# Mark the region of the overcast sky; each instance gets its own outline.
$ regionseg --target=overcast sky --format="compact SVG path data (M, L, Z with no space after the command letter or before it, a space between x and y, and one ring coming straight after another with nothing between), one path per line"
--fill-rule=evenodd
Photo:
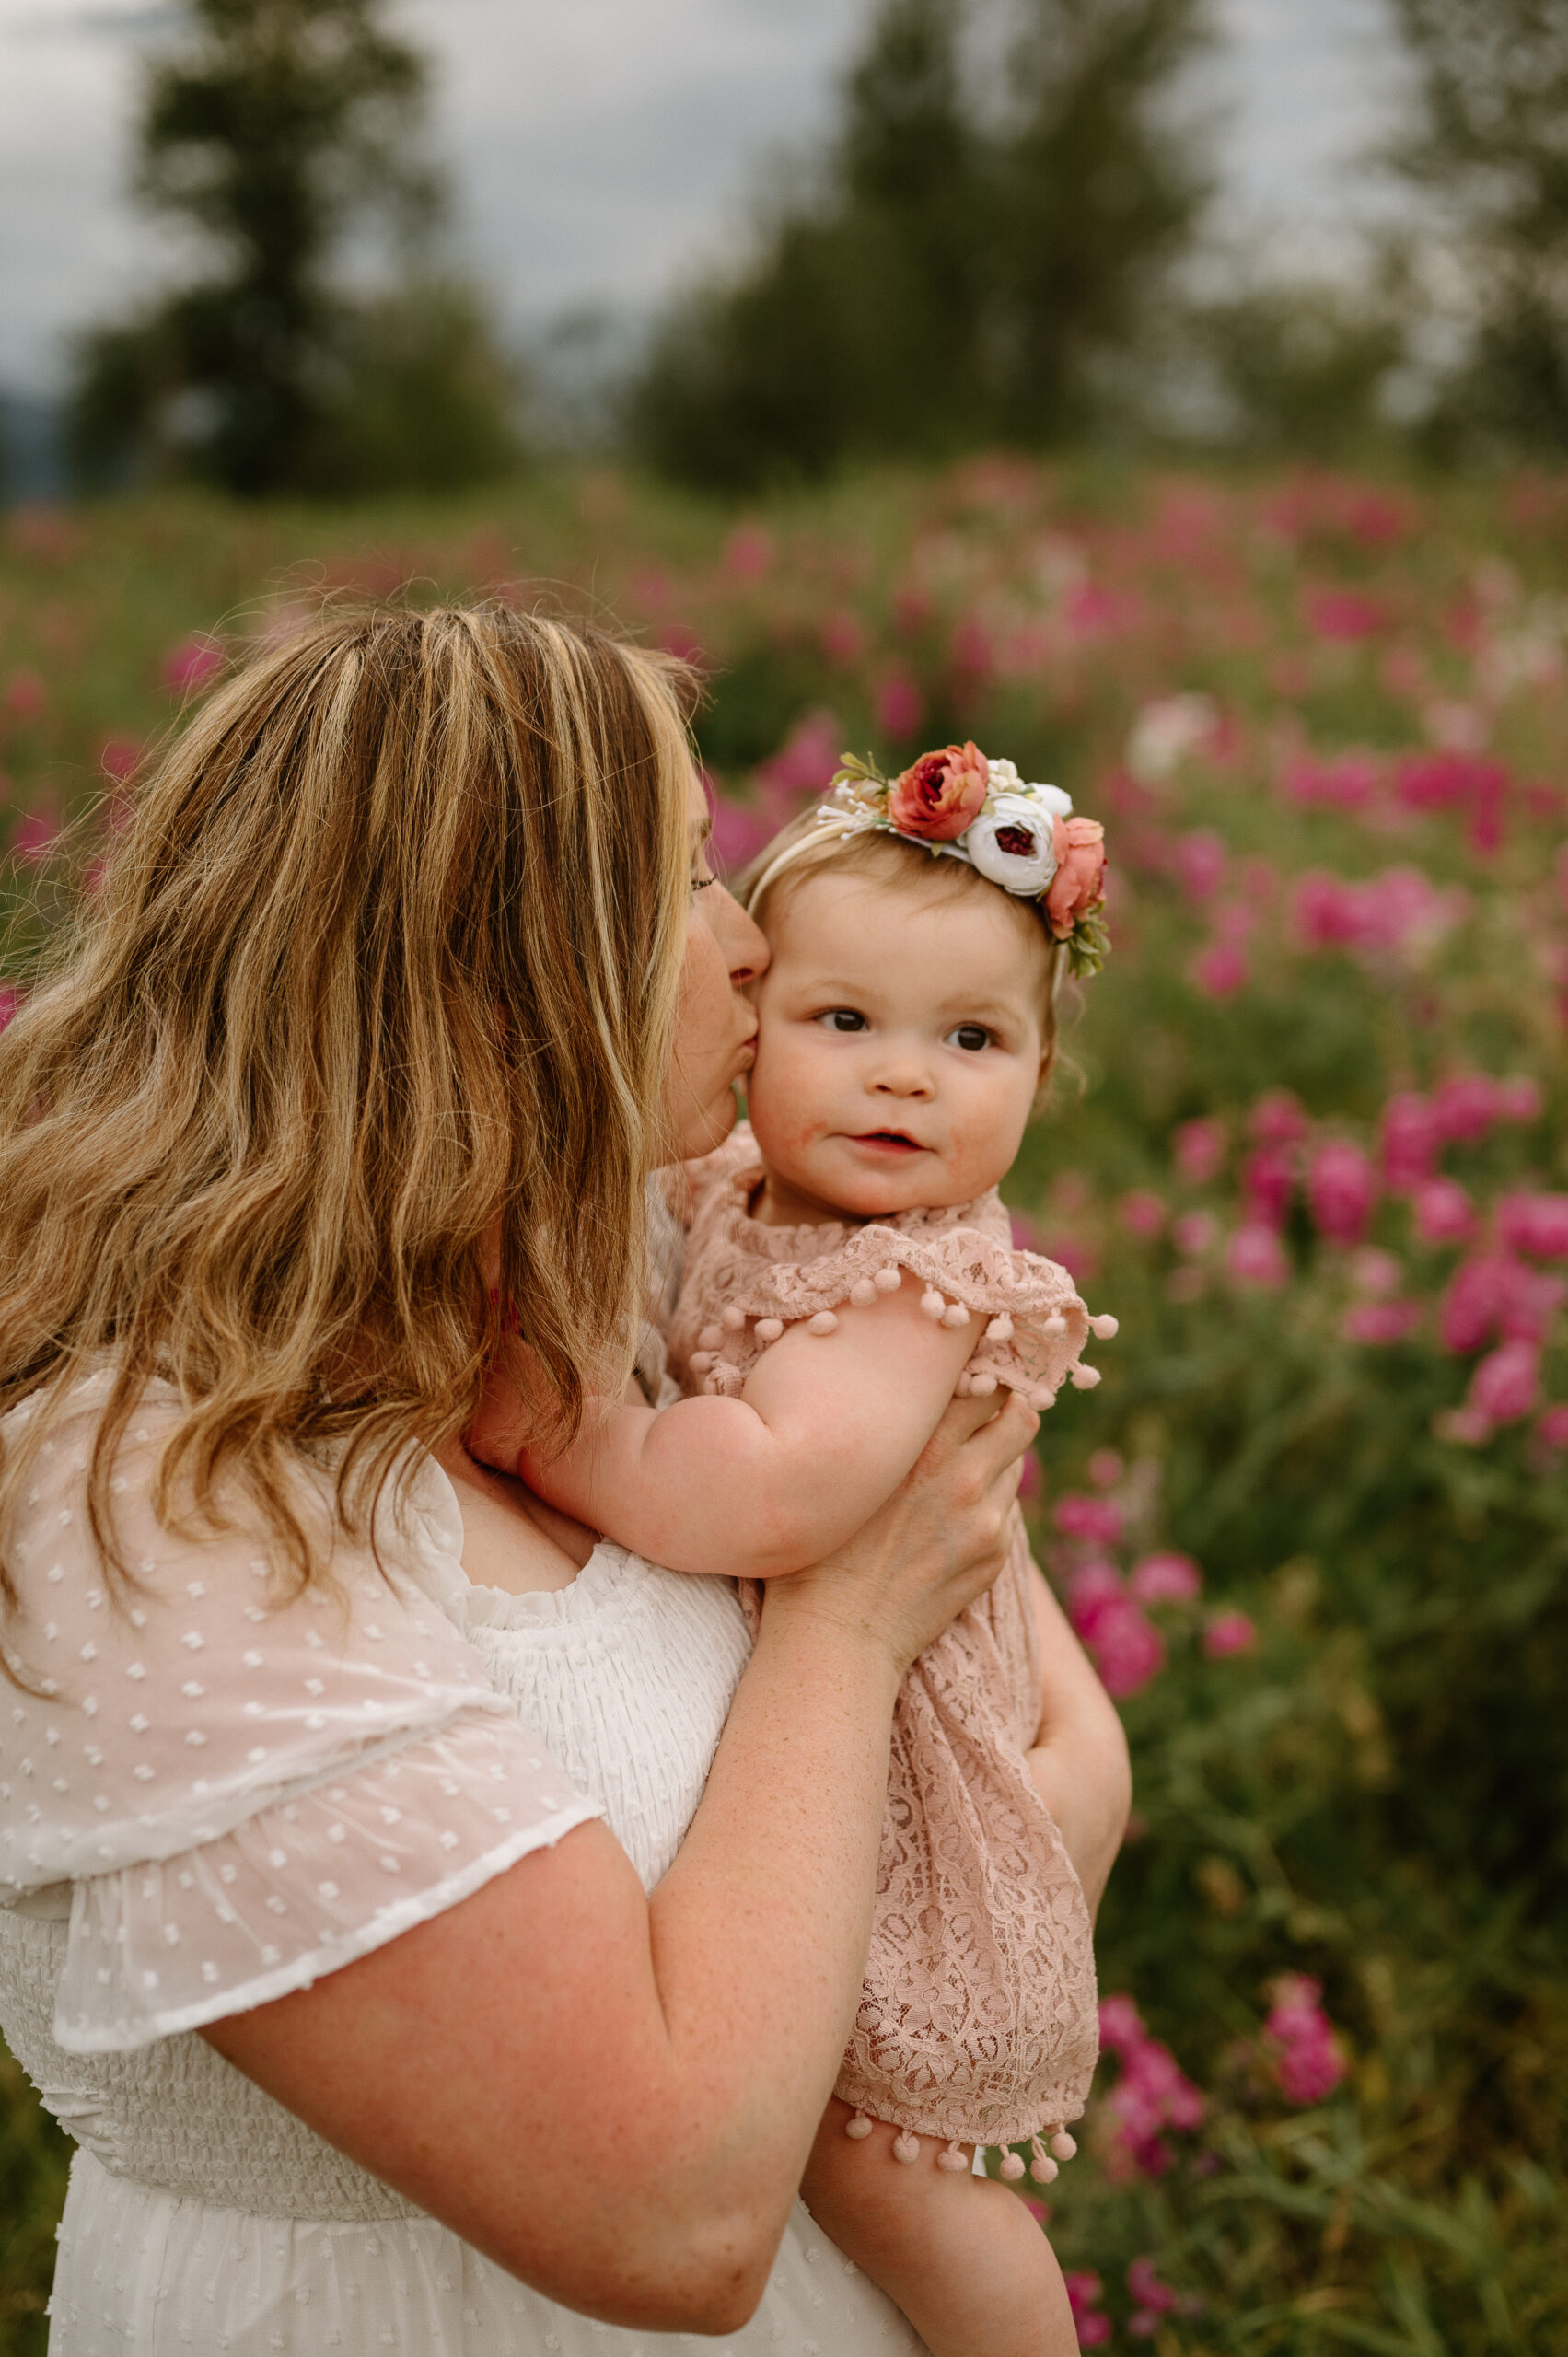
M436 143L456 183L460 245L489 283L505 320L520 330L572 306L643 309L733 236L763 157L807 139L829 120L835 78L865 24L868 0L400 0L402 25L437 61ZM63 335L75 323L120 309L169 265L167 234L139 220L125 202L138 50L177 12L131 0L0 0L0 385L46 390L58 377ZM1228 40L1216 87L1228 104L1226 221L1240 227L1263 219L1329 249L1350 206L1364 203L1348 165L1386 126L1398 74L1380 0L1214 0Z

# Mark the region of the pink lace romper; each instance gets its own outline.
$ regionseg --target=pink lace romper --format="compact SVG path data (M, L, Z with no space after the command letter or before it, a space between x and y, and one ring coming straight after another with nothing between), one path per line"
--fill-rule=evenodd
M1081 2116L1098 2050L1091 1922L1075 1872L1026 1763L1038 1726L1041 1671L1031 1585L1038 1576L1019 1515L1005 1567L993 1589L958 1617L909 1672L897 1704L873 1928L862 1996L836 2092L857 2110L920 2134L976 2145L1012 2145ZM685 1391L733 1392L784 1324L830 1316L847 1300L875 1301L878 1271L912 1271L957 1325L959 1308L986 1321L960 1386L987 1390L1003 1382L1043 1406L1069 1374L1084 1388L1098 1376L1077 1364L1091 1321L1066 1272L1052 1261L1012 1248L1009 1218L996 1192L958 1209L904 1213L885 1222L784 1228L761 1225L748 1212L762 1165L746 1124L721 1149L684 1170L689 1228L684 1274L668 1336L670 1371ZM1037 2142L1037 2175L1056 2174Z

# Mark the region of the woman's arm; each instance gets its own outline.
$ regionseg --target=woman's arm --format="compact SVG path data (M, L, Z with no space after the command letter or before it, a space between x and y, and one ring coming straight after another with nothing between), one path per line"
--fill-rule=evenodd
M954 1402L911 1477L850 1547L768 1596L756 1653L738 1692L697 1816L672 1871L646 1902L628 1861L601 1825L582 1826L435 1920L297 1993L203 2032L229 2060L346 2153L546 2294L608 2321L655 2330L733 2331L754 2310L841 2057L862 1973L884 1799L892 1701L905 1667L1000 1568L1017 1463L1037 1421L1019 1403Z
M707 1397L679 1402L657 1412L635 1404L612 1408L565 1452L553 1457L525 1448L516 1465L525 1480L552 1505L663 1565L687 1573L774 1578L821 1560L854 1534L910 1470L945 1409L983 1323L973 1319L955 1332L920 1311L921 1283L905 1271L900 1289L865 1307L842 1305L835 1331L819 1336L798 1323L764 1352L737 1398Z
M1121 1718L1044 1577L1037 1575L1033 1584L1041 1659L1041 1709L1036 1744L1028 1756L1036 1784L1057 1823L1086 1896L1091 1917L1096 1913L1125 1832L1132 1795L1130 1758Z

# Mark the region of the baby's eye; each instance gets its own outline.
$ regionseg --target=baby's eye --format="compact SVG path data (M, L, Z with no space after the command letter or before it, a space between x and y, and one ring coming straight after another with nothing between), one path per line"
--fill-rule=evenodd
M967 1051L981 1051L991 1043L991 1035L982 1026L971 1023L958 1025L947 1037L945 1044L950 1044Z
M818 1022L829 1030L840 1033L856 1033L867 1028L866 1019L858 1011L841 1007L826 1011L817 1018Z

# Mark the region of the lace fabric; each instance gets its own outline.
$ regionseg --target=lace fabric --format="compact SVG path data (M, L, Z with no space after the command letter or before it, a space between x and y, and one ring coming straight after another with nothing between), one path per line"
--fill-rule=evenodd
M1098 2052L1091 1922L1078 1878L1027 1766L1039 1719L1040 1674L1031 1585L1039 1576L1019 1516L997 1585L956 1620L913 1666L898 1698L871 1942L863 1990L836 2092L857 2108L917 2133L976 2143L1013 2143L1081 2114ZM912 1213L863 1226L765 1227L746 1208L762 1166L744 1124L717 1153L687 1167L689 1230L683 1286L672 1323L670 1360L690 1391L708 1387L716 1369L703 1363L713 1329L724 1333L718 1388L736 1391L772 1338L756 1332L759 1318L787 1323L839 1306L882 1266L908 1267L951 1301L1013 1327L977 1350L969 1365L1026 1392L1057 1387L1079 1358L1091 1321L1064 1270L1012 1248L1006 1213L995 1194L957 1210Z
M882 1269L907 1270L947 1301L988 1320L964 1371L964 1386L1013 1387L1041 1411L1051 1405L1063 1379L1089 1387L1099 1376L1081 1360L1089 1335L1115 1333L1115 1320L1091 1318L1067 1271L1053 1260L1013 1248L1009 1217L995 1190L970 1203L865 1224L772 1227L750 1218L746 1205L762 1169L748 1124L742 1123L716 1153L686 1167L689 1214L688 1271L668 1333L670 1371L687 1390L736 1393L773 1336L757 1331L760 1320L788 1325L875 1295L875 1278Z

